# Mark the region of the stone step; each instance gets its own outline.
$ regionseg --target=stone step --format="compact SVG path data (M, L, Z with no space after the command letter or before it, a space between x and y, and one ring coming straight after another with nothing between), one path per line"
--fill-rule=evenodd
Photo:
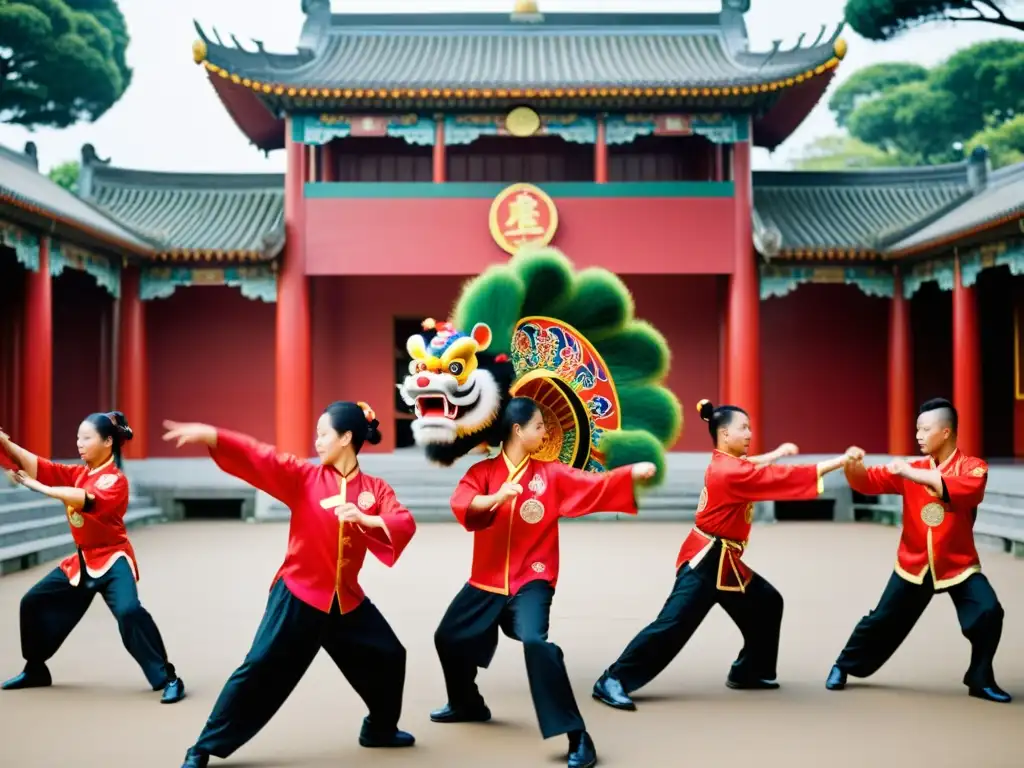
M23 502L39 498L39 494L27 488L20 486L9 486L0 488L0 507L7 504ZM0 485L5 485L7 480L4 480Z
M45 536L41 535L26 541L5 545L0 542L0 576L34 567L40 564L69 554L75 551L74 540L67 526L66 519L62 518L64 532ZM157 507L147 506L130 509L125 516L126 527L130 529L159 522L163 519L162 511Z
M53 515L55 510L63 511L62 504L52 499L33 492L26 500L10 503L0 501L0 528L4 525L37 519L48 516ZM145 496L131 496L129 502L129 509L138 506L153 506L153 500Z
M60 505L55 506L51 503L41 508L32 511L32 515L19 520L9 518L5 515L0 515L0 549L38 539L43 539L69 532L67 516ZM150 503L137 503L130 505L128 514L140 509L158 509Z

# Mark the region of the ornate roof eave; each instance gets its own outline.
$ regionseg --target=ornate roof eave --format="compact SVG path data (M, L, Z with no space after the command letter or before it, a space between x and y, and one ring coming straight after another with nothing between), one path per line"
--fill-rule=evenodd
M930 241L923 242L907 248L891 251L890 255L901 260L915 260L938 254L966 244L973 244L978 241L984 241L993 235L1019 233L1024 235L1024 206L1020 209L976 224L970 227L956 231Z
M21 214L19 218L26 224L44 230L49 234L61 234L68 240L87 248L97 248L104 251L109 255L122 257L129 255L148 257L155 253L154 245L142 245L114 237L100 230L73 219L61 215L21 196L0 184L0 206L8 206ZM124 228L144 242L150 241L146 238L126 228Z

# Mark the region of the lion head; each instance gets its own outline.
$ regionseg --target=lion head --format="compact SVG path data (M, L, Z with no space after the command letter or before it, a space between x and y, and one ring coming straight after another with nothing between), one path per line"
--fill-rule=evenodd
M424 329L436 331L429 340L419 333L407 339L406 348L411 358L408 375L399 386L401 398L414 409L415 417L411 427L415 441L420 446L454 443L458 439L482 432L495 421L501 406L502 398L501 386L491 372L480 365L478 354L488 349L492 340L491 328L483 323L476 324L468 334L458 331L449 323L434 323L429 320L424 322Z

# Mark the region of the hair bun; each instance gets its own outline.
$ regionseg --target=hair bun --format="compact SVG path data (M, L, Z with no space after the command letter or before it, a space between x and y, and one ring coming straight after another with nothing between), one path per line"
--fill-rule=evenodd
M715 409L712 403L706 399L701 399L697 405L697 410L700 416L700 418L706 422L710 422Z
M382 436L379 430L379 421L375 418L368 421L367 431L365 441L372 445L376 445L380 443L382 439Z
M106 414L109 419L123 442L130 441L133 437L133 431L129 425L126 417L124 413L120 411L113 411Z

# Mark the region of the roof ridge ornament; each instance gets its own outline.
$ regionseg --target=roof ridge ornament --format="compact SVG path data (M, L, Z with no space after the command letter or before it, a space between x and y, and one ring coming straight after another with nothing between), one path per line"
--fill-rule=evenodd
M722 0L722 11L725 12L729 11L741 14L745 14L750 11L751 4L751 0Z
M537 0L515 0L514 8L511 14L511 20L515 22L537 23L542 22L544 18L542 13L540 13Z

